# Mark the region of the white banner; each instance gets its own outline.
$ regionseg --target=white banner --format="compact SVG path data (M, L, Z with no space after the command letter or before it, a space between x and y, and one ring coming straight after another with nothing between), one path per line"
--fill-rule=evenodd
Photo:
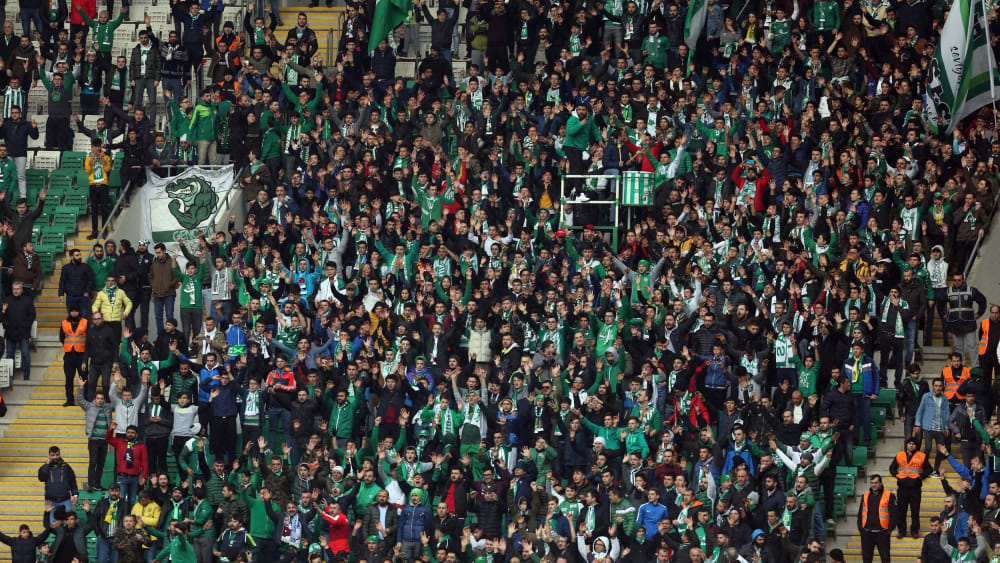
M172 177L161 178L149 171L146 184L139 190L142 216L140 234L137 238L146 238L154 244L161 243L166 245L170 253L180 251L175 242L178 237L186 241L197 240L200 232L210 238L215 231L226 228L232 208L239 199L233 189L234 182L232 165L221 168L208 170L196 167L191 167Z

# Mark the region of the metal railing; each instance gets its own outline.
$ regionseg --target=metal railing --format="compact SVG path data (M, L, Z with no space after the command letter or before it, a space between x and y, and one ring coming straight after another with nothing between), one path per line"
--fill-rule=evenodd
M997 209L1000 204L1000 190L998 190L994 197L994 205L989 217L985 223L986 227L981 235L977 237L977 240L970 255L967 260L963 270L963 277L970 282L969 277L970 271L985 237L989 234L986 230L992 226L992 223L997 214Z
M621 205L616 199L606 200L596 200L578 201L566 199L566 180L574 178L585 180L603 178L620 184L622 176L618 175L597 174L599 175L563 175L560 184L560 192L559 227L572 230L577 229L582 229L582 225L575 225L569 226L565 225L565 205L569 204L574 206L587 205L611 205L612 225L595 225L596 230L610 231L612 239L612 248L618 249L619 213Z

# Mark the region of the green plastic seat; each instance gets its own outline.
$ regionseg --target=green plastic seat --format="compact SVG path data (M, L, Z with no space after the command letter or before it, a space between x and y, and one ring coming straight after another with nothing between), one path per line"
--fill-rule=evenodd
M68 208L72 208L75 212L77 216L81 216L87 213L88 198L85 193L74 193L76 192L66 194L63 201L63 205Z
M872 401L872 407L884 407L889 413L896 406L897 398L897 389L881 389L876 399Z
M66 237L74 234L77 230L78 215L76 208L60 207L53 217L52 224L52 228L57 229Z
M868 452L866 447L862 446L855 446L853 450L852 461L851 465L857 468L863 468L867 465L868 457Z
M60 164L60 169L67 170L83 170L85 161L88 156L86 152L78 151L67 151L62 153Z
M71 186L76 178L75 169L58 169L52 171L50 174L50 188L53 183L69 182L68 183L67 187Z

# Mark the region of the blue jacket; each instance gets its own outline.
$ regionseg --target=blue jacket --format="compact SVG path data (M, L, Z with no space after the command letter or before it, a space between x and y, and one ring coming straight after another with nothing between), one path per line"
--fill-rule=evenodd
M724 465L721 474L729 474L735 466L736 456L742 457L751 476L755 475L755 467L753 461L752 447L750 440L745 440L742 449L736 450L734 446L727 452Z
M952 467L961 478L970 480L972 487L969 492L971 492L977 488L979 489L979 496L980 500L984 500L989 488L988 486L991 475L991 471L988 465L984 467L983 471L977 478L973 475L970 469L960 463L953 456L949 455L948 460ZM956 534L956 538L963 537ZM978 479L979 483L975 483Z
M934 416L934 398L933 393L925 393L922 397L916 414L914 424L925 431L931 429ZM941 423L940 431L946 430L950 413L950 405L948 400L942 393L940 404L938 407L938 413Z
M647 537L651 537L658 533L658 523L664 518L668 516L668 509L663 505L658 503L654 505L648 502L640 506L637 515L636 522L645 528Z
M878 395L880 390L880 385L878 368L871 356L864 355L859 365L861 372L858 376L861 380L863 384L863 395ZM854 378L854 363L850 354L843 364L842 371L843 375L852 381L852 389Z
M429 509L421 505L418 506L408 505L402 511L399 516L397 532L397 541L406 541L417 542L421 541L421 532L428 530L431 520L431 513Z

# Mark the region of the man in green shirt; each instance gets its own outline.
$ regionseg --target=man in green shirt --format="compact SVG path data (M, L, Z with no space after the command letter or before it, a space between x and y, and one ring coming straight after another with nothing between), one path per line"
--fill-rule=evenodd
M181 280L180 304L182 328L186 342L190 342L192 338L200 333L203 314L202 282L205 272L204 262L199 263L194 257L189 257L183 273L178 266L176 256L174 256L172 270L175 277ZM183 241L178 239L178 244L184 249ZM184 256L188 256L187 251Z
M198 153L198 165L215 164L217 160L216 145L218 124L218 93L213 93L211 89L207 88L202 91L200 99L193 111L189 125L187 138L196 142Z
M19 196L19 189L16 164L13 159L8 157L8 150L6 145L0 145L0 192L6 193L6 202L15 201Z
M571 116L566 126L566 134L563 149L569 164L569 175L583 175L586 169L584 163L583 152L589 150L591 142L600 139L601 135L594 119L590 119L587 106L581 102L576 105L575 111ZM571 189L571 193L582 188L583 185L579 178L571 178L568 183ZM587 201L590 199L581 193L577 193L578 201Z
M82 7L78 6L77 9L85 23L90 27L92 34L91 36L93 49L97 52L98 59L102 61L104 68L111 68L111 55L114 38L114 33L119 26L123 23L128 10L128 6L122 6L119 16L114 21L109 21L109 14L107 10L101 10L96 21L89 17L84 11Z
M658 70L662 71L666 66L667 56L670 50L670 40L665 36L659 36L659 25L655 22L649 23L649 35L642 41L642 53L646 63L652 64Z

